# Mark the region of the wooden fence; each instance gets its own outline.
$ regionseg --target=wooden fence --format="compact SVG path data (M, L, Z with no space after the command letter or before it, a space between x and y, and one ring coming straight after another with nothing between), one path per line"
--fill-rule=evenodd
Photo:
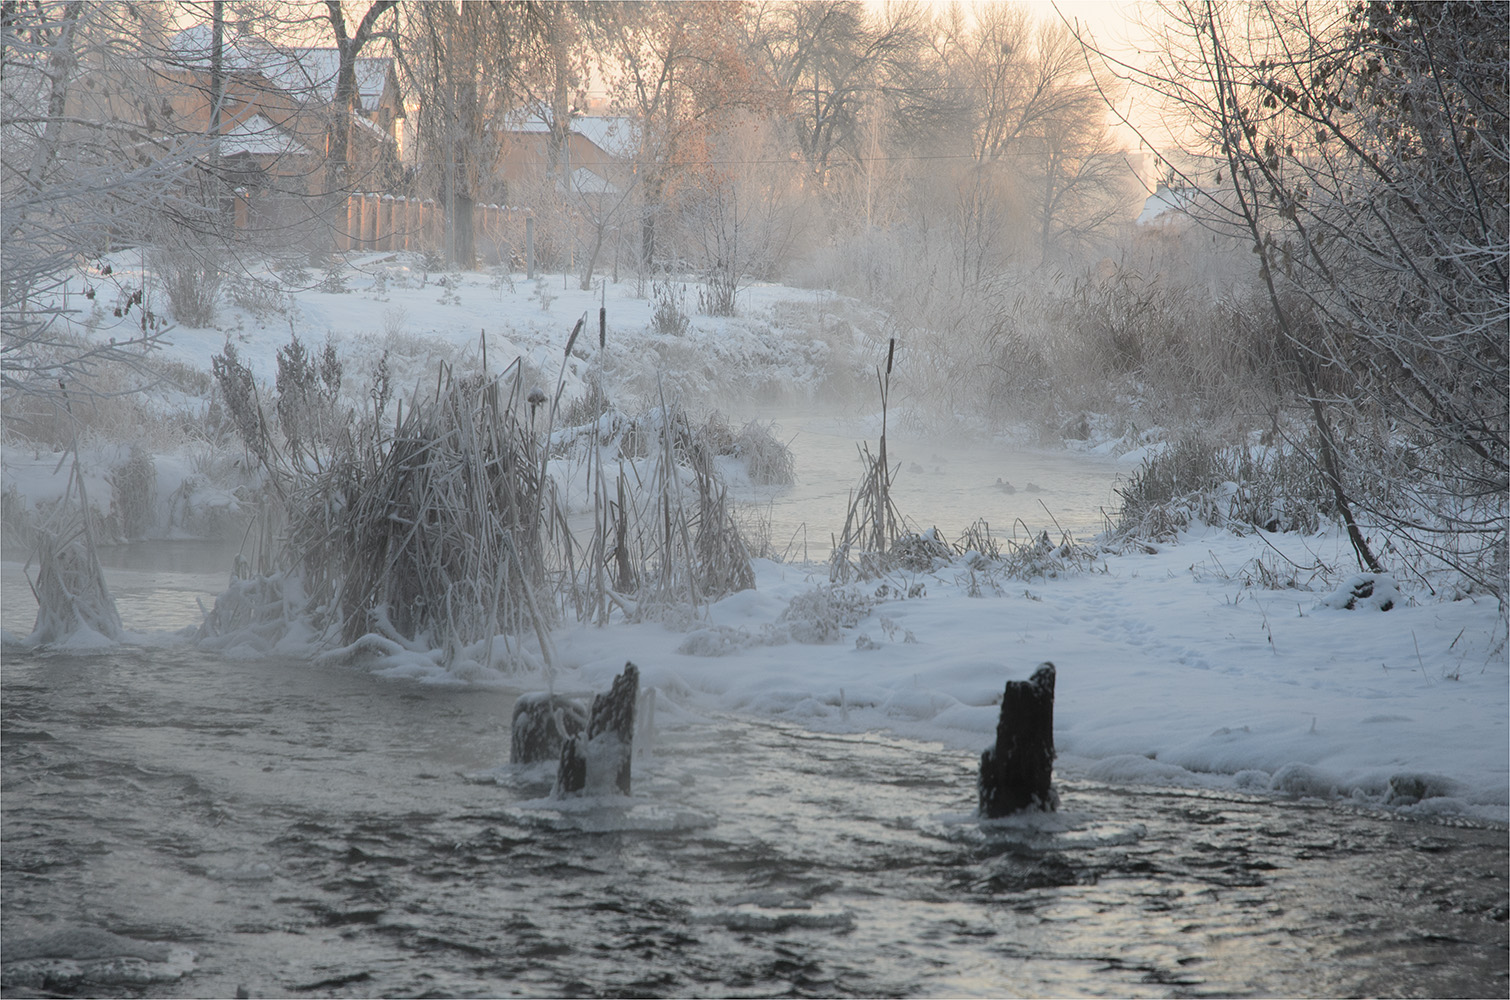
M341 250L414 250L437 249L444 245L444 208L433 199L422 199L384 194L353 194L348 197L346 231L337 235L337 248ZM526 209L482 203L473 207L473 229L476 254L479 260L491 263L504 263L523 246L526 219L530 213Z
M444 208L436 200L372 193L349 194L343 228L338 217L333 243L338 251L419 251L443 249L445 243ZM236 228L246 233L260 233L284 246L304 245L314 250L320 243L331 246L329 231L314 214L314 199L258 195L243 189L237 191L234 207ZM509 265L524 252L526 218L531 214L528 209L488 204L473 206L474 249L479 263Z

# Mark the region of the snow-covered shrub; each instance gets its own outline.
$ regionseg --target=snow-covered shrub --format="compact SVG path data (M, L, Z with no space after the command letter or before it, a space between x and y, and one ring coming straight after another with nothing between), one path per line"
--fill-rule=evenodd
M1051 579L1087 571L1095 565L1097 558L1096 549L1080 544L1066 534L1056 545L1045 530L1037 536L1021 543L1009 542L1005 545L1000 564L1006 575L1019 580Z
M256 507L243 501L255 495L255 489L235 481L244 478L244 469L219 469L213 477L202 472L192 472L184 477L167 500L167 527L197 538L212 539L244 534L250 511Z
M212 253L189 248L155 249L149 256L150 264L169 302L174 318L181 324L191 327L208 327L214 322L221 289L225 281L226 271Z
M1309 458L1286 444L1262 449L1225 447L1198 431L1183 436L1159 453L1145 459L1137 472L1115 490L1124 503L1117 513L1117 535L1168 541L1193 521L1245 530L1256 528L1271 531L1316 531L1319 517L1331 514L1335 508L1333 495Z
M652 286L652 295L654 303L652 326L657 333L669 336L685 336L690 326L690 318L687 311L685 286L668 281L655 281Z
M807 644L823 644L837 642L842 638L843 630L854 627L871 612L875 602L869 595L853 588L830 585L816 588L794 597L779 617L778 622L788 623L792 640Z
M403 335L407 329L408 311L402 306L391 306L383 310L383 330L386 337L397 338Z
M227 291L232 303L259 318L264 318L286 312L288 305L287 297L277 282L242 273L235 275L228 281Z
M318 284L318 290L327 294L343 294L347 292L346 283L348 273L343 261L336 259L328 263L323 270L321 278Z
M954 553L934 527L922 532L911 532L901 535L892 543L890 554L893 565L897 568L913 572L926 573L952 561Z
M753 420L743 425L731 443L731 454L743 461L751 482L760 485L792 485L796 480L794 459L788 445L776 438L773 432L773 425Z
M126 540L143 539L153 524L156 495L156 469L152 456L139 447L133 447L129 458L112 469L107 478L112 491L111 510L119 535Z
M1386 573L1361 573L1350 576L1331 594L1322 600L1318 606L1341 610L1353 610L1361 606L1387 612L1400 603L1401 597L1394 577Z

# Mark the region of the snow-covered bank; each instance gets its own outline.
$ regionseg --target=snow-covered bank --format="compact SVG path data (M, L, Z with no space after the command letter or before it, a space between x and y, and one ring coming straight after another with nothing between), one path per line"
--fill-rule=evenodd
M766 713L823 729L854 731L882 728L976 752L991 741L1003 682L1026 677L1044 659L1058 665L1056 727L1061 764L1101 780L1204 785L1385 804L1409 813L1457 813L1505 823L1510 802L1510 672L1507 668L1504 622L1492 600L1404 603L1390 610L1335 610L1322 603L1331 591L1267 590L1255 585L1254 560L1281 558L1256 537L1203 528L1156 553L1113 556L1096 572L1026 583L973 573L958 562L936 573L901 576L886 583L890 599L873 600L882 581L850 589L852 609L874 604L826 645L798 642L788 607L827 578L812 567L759 563L758 589L722 600L690 633L656 624L573 632L561 645L562 656L579 665L581 686L600 687L630 658L641 666L645 678L691 709ZM1266 536L1296 563L1347 564L1346 537ZM914 599L895 599L918 583L927 593Z

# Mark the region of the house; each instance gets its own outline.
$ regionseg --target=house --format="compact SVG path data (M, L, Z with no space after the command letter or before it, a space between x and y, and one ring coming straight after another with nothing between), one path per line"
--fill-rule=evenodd
M1173 187L1160 180L1153 194L1149 195L1145 201L1143 208L1136 220L1136 225L1143 226L1155 224L1162 225L1185 218L1201 193L1200 189L1192 187Z
M286 196L315 194L326 189L325 167L337 114L334 104L339 63L335 48L281 46L253 34L227 32L222 41L223 98L221 102L219 155L240 158L234 172L237 184L270 190ZM355 60L356 92L347 130L347 183L368 190L390 187L401 174L398 151L398 122L404 115L396 68L391 57L365 57ZM153 125L169 134L208 134L213 130L212 31L206 24L180 31L171 40L160 76L161 102Z
M572 118L559 169L552 171L550 150L551 132L547 119L537 113L502 125L496 176L507 190L508 202L527 203L544 182L557 196L584 199L594 204L620 200L633 184L634 161L638 146L638 133L632 120L624 117L584 116Z

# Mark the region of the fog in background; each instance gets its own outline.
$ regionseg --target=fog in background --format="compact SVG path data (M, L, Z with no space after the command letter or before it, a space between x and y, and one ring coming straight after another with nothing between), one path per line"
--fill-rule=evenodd
M1506 388L1504 7L1451 5L1392 10L1284 3L1135 5L768 3L35 4L4 14L4 394L7 439L61 446L81 424L106 437L137 421L92 422L75 403L170 384L224 413L212 433L270 463L269 447L300 450L299 402L327 393L327 423L343 410L385 418L402 393L340 382L339 352L318 356L322 330L303 329L288 305L300 290L342 290L360 253L401 253L425 276L487 274L501 289L532 269L580 291L630 288L658 331L682 332L710 320L751 321L751 288L778 285L843 304L796 323L845 362L781 402L880 408L875 368L895 348L888 405L916 427L1016 434L1036 444L1115 442L1118 450L1163 443L1209 457L1234 446L1271 448L1295 458L1296 478L1272 489L1347 525L1361 565L1378 567L1378 533L1451 564L1481 586L1503 594ZM239 317L276 317L293 338L276 371L241 379L234 354L161 365L153 346ZM1223 462L1204 461L1190 488L1220 485ZM115 272L122 254L135 255L132 279ZM262 430L245 407L265 396Z

